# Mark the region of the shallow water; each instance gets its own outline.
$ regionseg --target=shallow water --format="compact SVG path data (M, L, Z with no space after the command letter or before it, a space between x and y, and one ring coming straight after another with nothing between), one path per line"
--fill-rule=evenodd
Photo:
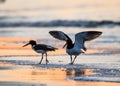
M40 56L38 55L30 55L32 56L26 55L6 56L2 56L0 60L1 64L0 65L0 76L2 76L2 78L0 78L0 80L3 84L1 85L7 85L7 82L12 85L12 81L15 85L29 85L27 84L34 85L38 85L43 84L49 86L56 85L56 83L59 83L59 85L63 85L64 86L68 85L73 86L77 86L86 84L86 86L93 86L97 85L92 83L96 83L102 85L100 84L107 86L111 85L112 86L115 84L115 86L118 86L120 81L120 64L119 62L120 60L118 56L119 56L119 54L113 55L108 54L106 55L97 55L91 54L93 55L88 54L79 56L75 62L75 64L74 65L70 65L68 64L70 59L69 60L68 55L54 55L50 54L48 60L49 58L49 63L50 64L46 65L44 60L42 64L38 64L40 60Z
M84 0L78 1L80 0L73 1L69 0L59 0L61 1L52 0L52 2L48 0L41 1L27 0L6 0L6 2L0 4L0 86L56 86L56 84L59 86L115 86L119 86L120 84L120 43L120 33L119 35L120 29L120 12L118 11L120 7L120 0L105 0L107 1L99 0ZM48 32L52 30L58 30L63 31L71 37L74 42L74 35L79 32L91 30L100 31L104 32L100 37L92 41L85 43L87 50L85 53L78 56L76 60L74 65L69 65L70 59L65 50L66 49L62 49L64 42L57 40L50 36ZM37 43L41 43L51 45L60 49L56 50L58 51L48 53L49 64L47 66L44 60L42 64L38 64L41 58L41 55L33 51L30 46L25 47L21 47L31 39L37 41ZM69 2L69 4L65 3Z
M1 36L0 39L0 60L1 64L0 69L0 76L2 76L2 78L0 78L1 84L1 86L17 86L22 85L22 86L26 85L45 86L53 86L59 83L59 85L68 86L77 86L82 85L91 86L101 85L110 86L118 86L120 81L120 57L119 59L120 54L120 50L119 43L120 43L119 36L120 38L119 31L119 27L109 28L76 28L72 27L46 28L21 28L17 27L19 28L8 28L0 29ZM102 31L103 33L100 37L90 42L86 42L86 46L88 49L85 54L80 55L76 60L74 65L70 65L68 64L70 60L69 56L66 54L65 49L61 49L64 43L51 37L48 33L51 30L60 30L65 32L66 33L74 40L74 34L81 31L89 30L93 30ZM45 63L43 60L43 64L40 65L38 64L40 60L41 56L32 50L30 46L23 48L22 46L30 40L31 39L37 40L37 43L42 43L51 45L56 47L60 49L56 51L48 53L48 58L50 62L47 66Z

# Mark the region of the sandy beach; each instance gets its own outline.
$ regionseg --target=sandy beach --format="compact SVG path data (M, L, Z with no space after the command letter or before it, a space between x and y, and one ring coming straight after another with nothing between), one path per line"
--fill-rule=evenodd
M119 66L120 64L115 62L119 61L119 57L118 59L119 54L115 54L109 55L106 53L103 54L104 51L102 50L89 49L86 53L78 57L74 65L70 65L68 64L70 59L69 58L65 51L65 49L60 48L60 49L54 52L50 52L47 54L49 54L48 58L50 62L47 66L43 60L43 64L38 64L40 60L41 56L41 55L35 52L31 49L31 46L29 46L25 48L22 47L26 41L27 40L32 39L32 38L6 37L0 37L1 44L0 47L0 77L1 75L0 82L0 86L56 86L56 84L62 85L65 86L78 86L82 85L87 86L119 86L119 77L113 77L114 76L114 72L111 71L115 68L119 69L120 68ZM113 74L113 75L111 79L104 76L106 75L103 75L107 73L107 72L108 71ZM95 54L100 53L104 55L97 55ZM118 48L118 51L116 50L117 53L119 50ZM9 45L7 44L5 43L9 43ZM108 64L112 64L112 66L110 65ZM120 73L118 72L116 71L116 73ZM104 69L106 69L106 72L105 71ZM104 57L104 61L103 59Z

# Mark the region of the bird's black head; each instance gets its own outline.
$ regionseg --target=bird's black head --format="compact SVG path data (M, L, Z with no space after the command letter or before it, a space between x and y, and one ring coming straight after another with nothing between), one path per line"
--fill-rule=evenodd
M36 41L32 40L31 41L30 39L29 44L34 45L36 45Z
M30 40L29 43L28 43L22 46L24 47L30 44L33 46L34 45L36 45L36 41L32 40Z

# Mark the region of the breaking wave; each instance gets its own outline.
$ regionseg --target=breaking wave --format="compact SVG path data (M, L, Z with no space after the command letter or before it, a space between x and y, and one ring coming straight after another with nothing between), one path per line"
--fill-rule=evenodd
M68 20L54 20L50 21L39 21L33 22L29 21L31 22L27 21L15 21L17 22L13 21L15 22L5 21L0 21L0 27L83 27L87 28L96 27L109 26L113 26L111 27L116 26L120 26L120 22L118 21L102 20L104 21L93 21L79 20L70 20L72 21Z

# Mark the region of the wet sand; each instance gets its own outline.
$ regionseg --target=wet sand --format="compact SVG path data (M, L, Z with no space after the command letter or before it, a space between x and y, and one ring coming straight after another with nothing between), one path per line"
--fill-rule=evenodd
M89 48L88 49L86 53L80 55L76 60L74 65L69 65L70 59L66 52L62 47L64 43L57 41L59 40L53 41L56 39L49 38L49 33L48 35L49 28L47 29L41 28L43 29L36 29L34 27L34 32L38 32L37 36L33 37L6 36L0 37L0 86L56 86L57 83L58 85L59 86L107 86L119 86L120 84L120 77L119 79L120 73L119 74L120 64L119 62L120 60L118 57L120 56L119 52L120 50L119 44L113 44L115 43L101 45L100 43L95 43L95 41L91 42L89 42L89 45L85 45ZM22 46L32 39L35 40L39 43L43 43L51 45L56 47L60 49L54 52L48 52L49 65L45 65L45 60L43 60L42 64L38 64L42 56L31 49L31 46L23 47ZM23 31L25 30L18 28L13 32L15 33L20 31L25 33L22 33L23 34L27 33L30 30L28 29L27 28L25 32ZM38 33L42 30L43 32L48 31L44 34L40 34ZM74 28L69 28L70 32L72 32ZM78 32L79 30L80 29L76 29L74 33ZM117 32L116 36L119 37L119 35ZM106 28L103 32L107 32ZM117 31L111 30L111 32L115 32ZM11 28L10 31L14 31ZM99 38L98 40L103 40ZM92 45L94 46L90 47L88 47ZM31 35L31 33L28 34Z
M86 55L82 55L80 59L78 58L75 64L76 65L69 65L69 60L68 55L66 55L65 49L59 49L58 51L54 52L50 52L48 58L50 61L51 62L47 65L46 66L44 60L42 65L38 64L41 57L38 53L34 52L31 48L31 46L24 48L21 46L25 43L23 42L32 38L22 38L18 40L18 38L6 37L0 37L0 41L2 41L0 47L0 77L1 75L0 82L0 86L56 86L57 83L58 85L59 86L83 86L119 86L120 84L117 82L106 81L98 80L83 80L85 79L78 80L75 78L73 77L79 77L79 76L83 78L87 76L93 75L97 74L96 70L99 69L100 66L99 65L100 63L96 62L97 60L101 61L101 65L103 64L105 67L104 63L106 62L111 63L112 61L109 62L109 60L104 58L104 60L103 63L101 58L100 59L101 56L92 55L92 58L88 55L93 53L104 52L101 50L91 50L87 51ZM9 45L7 44L5 43L9 43ZM93 64L97 64L97 66L95 65ZM119 67L119 64L118 66L115 67Z
M41 55L37 53L31 49L31 45L25 47L21 47L30 40L37 40L37 38L29 38L25 37L27 38L23 37L0 37L0 56L7 56L11 55L15 56L16 55L20 56L29 55ZM51 55L65 55L66 53L65 49L64 49L60 47L58 47L59 49L54 52L47 52ZM97 53L103 52L103 50L91 49L90 49L86 51L86 54Z
M119 86L120 84L118 83L110 82L106 82L90 81L78 81L67 79L67 77L79 76L83 76L95 74L95 72L93 72L93 69L88 69L80 68L82 69L77 68L79 69L67 68L69 69L63 68L42 68L38 67L35 65L16 65L5 62L0 62L0 69L1 69L0 74L1 78L0 79L0 86L56 86L58 83L58 86L62 85L63 86L81 86L79 85L86 86ZM3 66L4 69L2 69Z

